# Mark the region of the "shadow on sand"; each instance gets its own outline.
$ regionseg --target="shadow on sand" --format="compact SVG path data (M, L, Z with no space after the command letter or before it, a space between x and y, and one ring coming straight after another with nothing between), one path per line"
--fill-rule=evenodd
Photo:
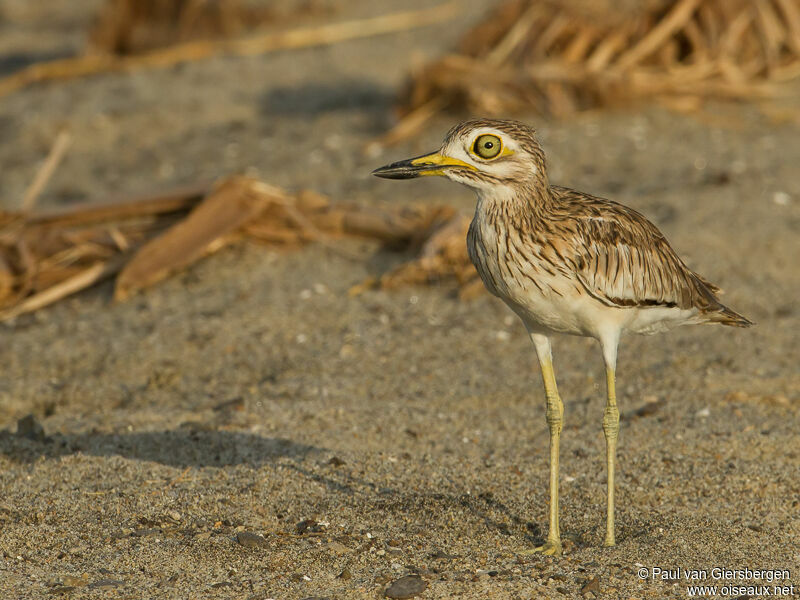
M454 489L445 492L435 486L427 490L407 489L401 480L390 486L375 483L367 474L357 475L354 470L337 468L330 458L330 450L276 437L265 437L245 432L204 430L185 428L169 431L118 433L53 434L45 437L43 430L35 428L23 435L0 430L0 453L17 462L30 463L42 457L53 458L79 453L86 455L108 457L117 456L178 467L220 467L247 465L257 467L278 462L280 468L326 487L329 492L362 511L379 514L435 514L444 512L482 521L485 527L507 536L524 539L529 545L543 542L543 531L540 526L522 517L490 492L471 493ZM574 531L578 548L587 545L583 538L594 530ZM545 490L540 499L544 507ZM630 531L621 533L631 535Z
M104 457L117 456L178 467L223 467L243 464L257 466L284 458L301 461L308 456L321 453L323 449L282 438L266 437L243 432L188 429L181 430L106 434L100 433L37 435L23 436L4 431L0 433L0 452L15 461L31 462L42 456L50 458L79 453Z

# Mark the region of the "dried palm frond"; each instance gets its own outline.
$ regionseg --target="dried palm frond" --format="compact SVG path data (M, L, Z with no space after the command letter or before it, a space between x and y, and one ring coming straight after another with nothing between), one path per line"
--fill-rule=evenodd
M456 107L491 114L528 110L560 117L583 109L628 103L648 98L676 105L698 105L702 99L753 99L773 97L786 90L781 84L800 76L800 0L694 0L625 2L616 10L617 3L582 0L507 0L463 37L457 51L427 65L413 75L403 101L404 118L395 129L406 136L439 109ZM400 135L390 132L383 141L395 141Z
M328 198L308 191L292 194L251 178L231 177L210 189L205 186L120 202L80 205L56 209L35 209L28 212L0 212L0 322L43 307L117 274L115 299L125 299L231 243L245 238L275 247L296 248L311 242L321 243L343 254L333 241L345 237L371 238L397 248L415 250L419 256L375 282L385 288L450 280L465 285L478 278L467 256L464 229L466 221L450 206L398 206L386 210L351 204L332 203Z
M231 38L190 40L131 54L119 54L115 52L134 51L125 42L119 50L112 42L106 50L91 52L78 56L34 63L0 79L0 98L35 84L73 79L112 72L165 68L187 62L203 60L216 56L253 56L281 50L326 46L342 42L433 25L453 18L459 9L456 0L449 1L431 7L339 22L280 29Z

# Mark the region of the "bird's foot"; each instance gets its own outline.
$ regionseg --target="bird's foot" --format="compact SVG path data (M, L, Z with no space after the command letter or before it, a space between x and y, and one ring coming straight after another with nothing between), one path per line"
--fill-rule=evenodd
M530 555L538 553L545 555L558 556L562 554L562 548L560 540L547 540L543 545L532 549L521 552L522 555Z
M611 547L615 546L615 540L613 536L609 536L607 535L603 544L604 547Z

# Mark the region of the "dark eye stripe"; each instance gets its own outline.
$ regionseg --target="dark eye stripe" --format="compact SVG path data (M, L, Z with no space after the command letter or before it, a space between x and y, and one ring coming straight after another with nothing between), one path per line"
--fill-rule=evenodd
M491 134L485 134L478 136L473 145L473 153L482 158L488 160L495 158L498 156L502 148L502 143L499 137Z

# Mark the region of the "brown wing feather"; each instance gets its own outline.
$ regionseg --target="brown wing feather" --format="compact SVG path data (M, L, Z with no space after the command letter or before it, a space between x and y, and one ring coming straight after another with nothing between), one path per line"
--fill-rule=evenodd
M622 307L643 307L662 306L686 309L696 308L705 313L716 313L726 309L713 294L718 289L690 270L671 247L661 232L640 213L621 204L568 189L554 186L552 190L559 206L563 211L564 222L569 224L574 255L576 259L576 275L589 294L607 305Z

